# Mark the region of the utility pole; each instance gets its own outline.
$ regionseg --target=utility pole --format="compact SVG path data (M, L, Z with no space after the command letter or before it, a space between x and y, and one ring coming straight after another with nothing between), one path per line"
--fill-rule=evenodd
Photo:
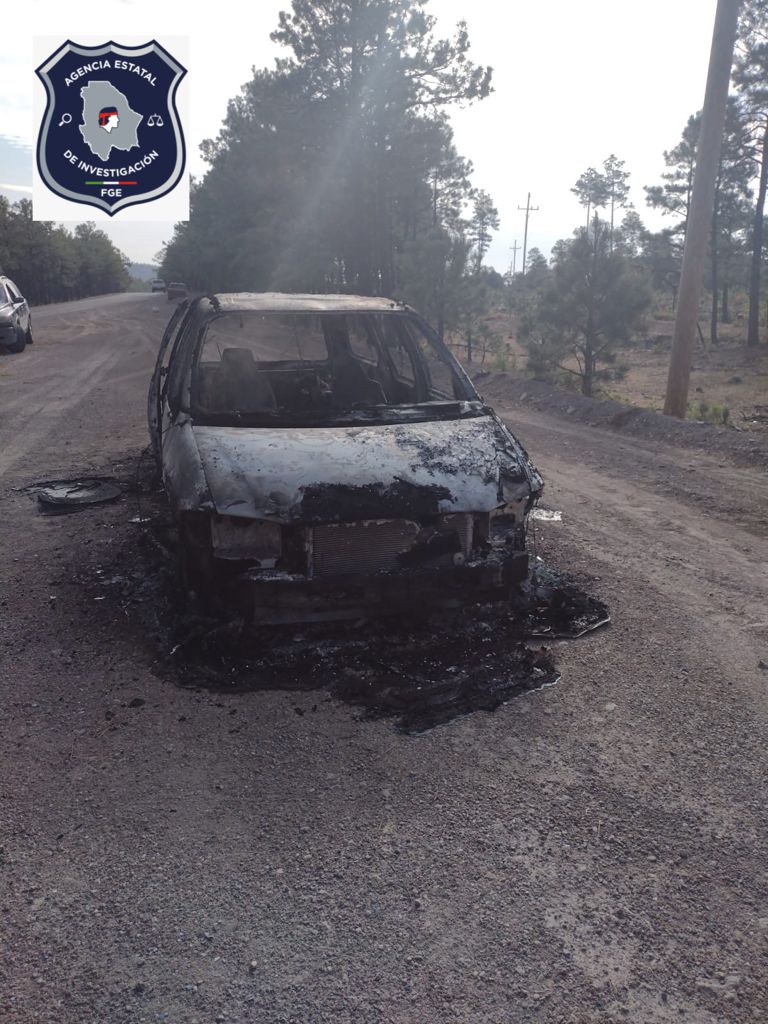
M716 181L720 158L734 48L741 0L718 0L700 133L697 149L691 204L688 218L673 342L664 410L666 415L685 419L693 353L698 322L698 311L714 204Z
M520 248L515 238L514 246L508 248L513 252L512 275L514 279L516 271L516 261L517 253Z
M531 205L531 194L529 191L527 198L527 202L525 207L518 206L519 211L525 210L525 224L522 262L522 275L525 275L526 268L527 246L528 231L529 217L531 212L535 212L539 210L539 206L533 207Z

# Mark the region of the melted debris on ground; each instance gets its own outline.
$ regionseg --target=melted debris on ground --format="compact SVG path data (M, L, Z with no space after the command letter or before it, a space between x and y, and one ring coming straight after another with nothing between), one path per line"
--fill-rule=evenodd
M49 515L61 514L80 511L86 508L116 501L123 494L123 489L113 477L80 477L79 478L45 481L32 484L24 489L27 493L36 495L40 512Z
M232 693L265 690L309 691L324 688L332 697L362 709L366 718L393 718L398 729L414 735L479 710L492 711L516 696L554 685L560 679L551 649L531 641L575 638L611 621L606 605L538 561L529 581L512 604L479 606L460 612L442 613L420 622L393 618L355 623L253 627L238 619L220 620L193 613L179 591L175 574L174 534L160 490L145 481L136 489L140 513L129 521L140 530L141 544L131 531L112 565L99 567L96 576L97 600L117 600L125 617L145 640L157 670L179 685ZM94 581L80 576L81 583L94 587Z
M177 647L166 666L179 684L233 691L268 689L307 690L325 688L336 698L364 709L366 717L395 717L398 729L415 734L478 710L492 711L515 695L555 684L559 677L549 650L533 650L512 635L501 636L490 622L479 617L454 626L409 628L391 621L330 630L327 626L276 634L243 633L235 623L229 629L194 635Z
M530 580L517 602L513 603L516 627L524 638L575 639L599 627L610 623L610 613L603 602L587 594L574 582L538 562L533 570Z
M401 732L418 733L478 710L492 711L515 696L556 684L559 677L551 649L526 644L534 638L571 639L611 621L606 606L541 565L515 607L479 606L460 614L440 615L416 624L392 618L353 625L314 624L302 627L248 629L239 621L215 625L199 622L172 646L164 665L179 684L238 692L263 689L310 690L327 687L333 697L363 708L367 717L394 717Z

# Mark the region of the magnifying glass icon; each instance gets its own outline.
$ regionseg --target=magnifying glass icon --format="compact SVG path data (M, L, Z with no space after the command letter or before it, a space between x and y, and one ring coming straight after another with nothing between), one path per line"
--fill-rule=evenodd
M72 119L72 115L69 113L64 113L60 121L58 126L60 127L65 124L71 123Z

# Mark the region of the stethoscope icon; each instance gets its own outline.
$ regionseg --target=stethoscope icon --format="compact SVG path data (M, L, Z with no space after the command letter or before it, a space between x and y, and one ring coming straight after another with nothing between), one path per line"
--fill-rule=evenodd
M60 127L66 124L71 123L72 119L72 115L69 113L64 113L60 121L58 126Z

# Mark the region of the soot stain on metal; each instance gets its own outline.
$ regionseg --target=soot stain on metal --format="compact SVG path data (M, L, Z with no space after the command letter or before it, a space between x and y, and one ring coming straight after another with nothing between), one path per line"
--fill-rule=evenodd
M319 484L305 487L301 507L303 516L309 519L338 517L341 509L345 518L353 519L380 518L399 518L404 507L408 508L410 517L416 518L439 514L441 501L450 501L451 495L447 487L440 485L416 485L399 479L389 487L377 483L355 487L338 484Z

